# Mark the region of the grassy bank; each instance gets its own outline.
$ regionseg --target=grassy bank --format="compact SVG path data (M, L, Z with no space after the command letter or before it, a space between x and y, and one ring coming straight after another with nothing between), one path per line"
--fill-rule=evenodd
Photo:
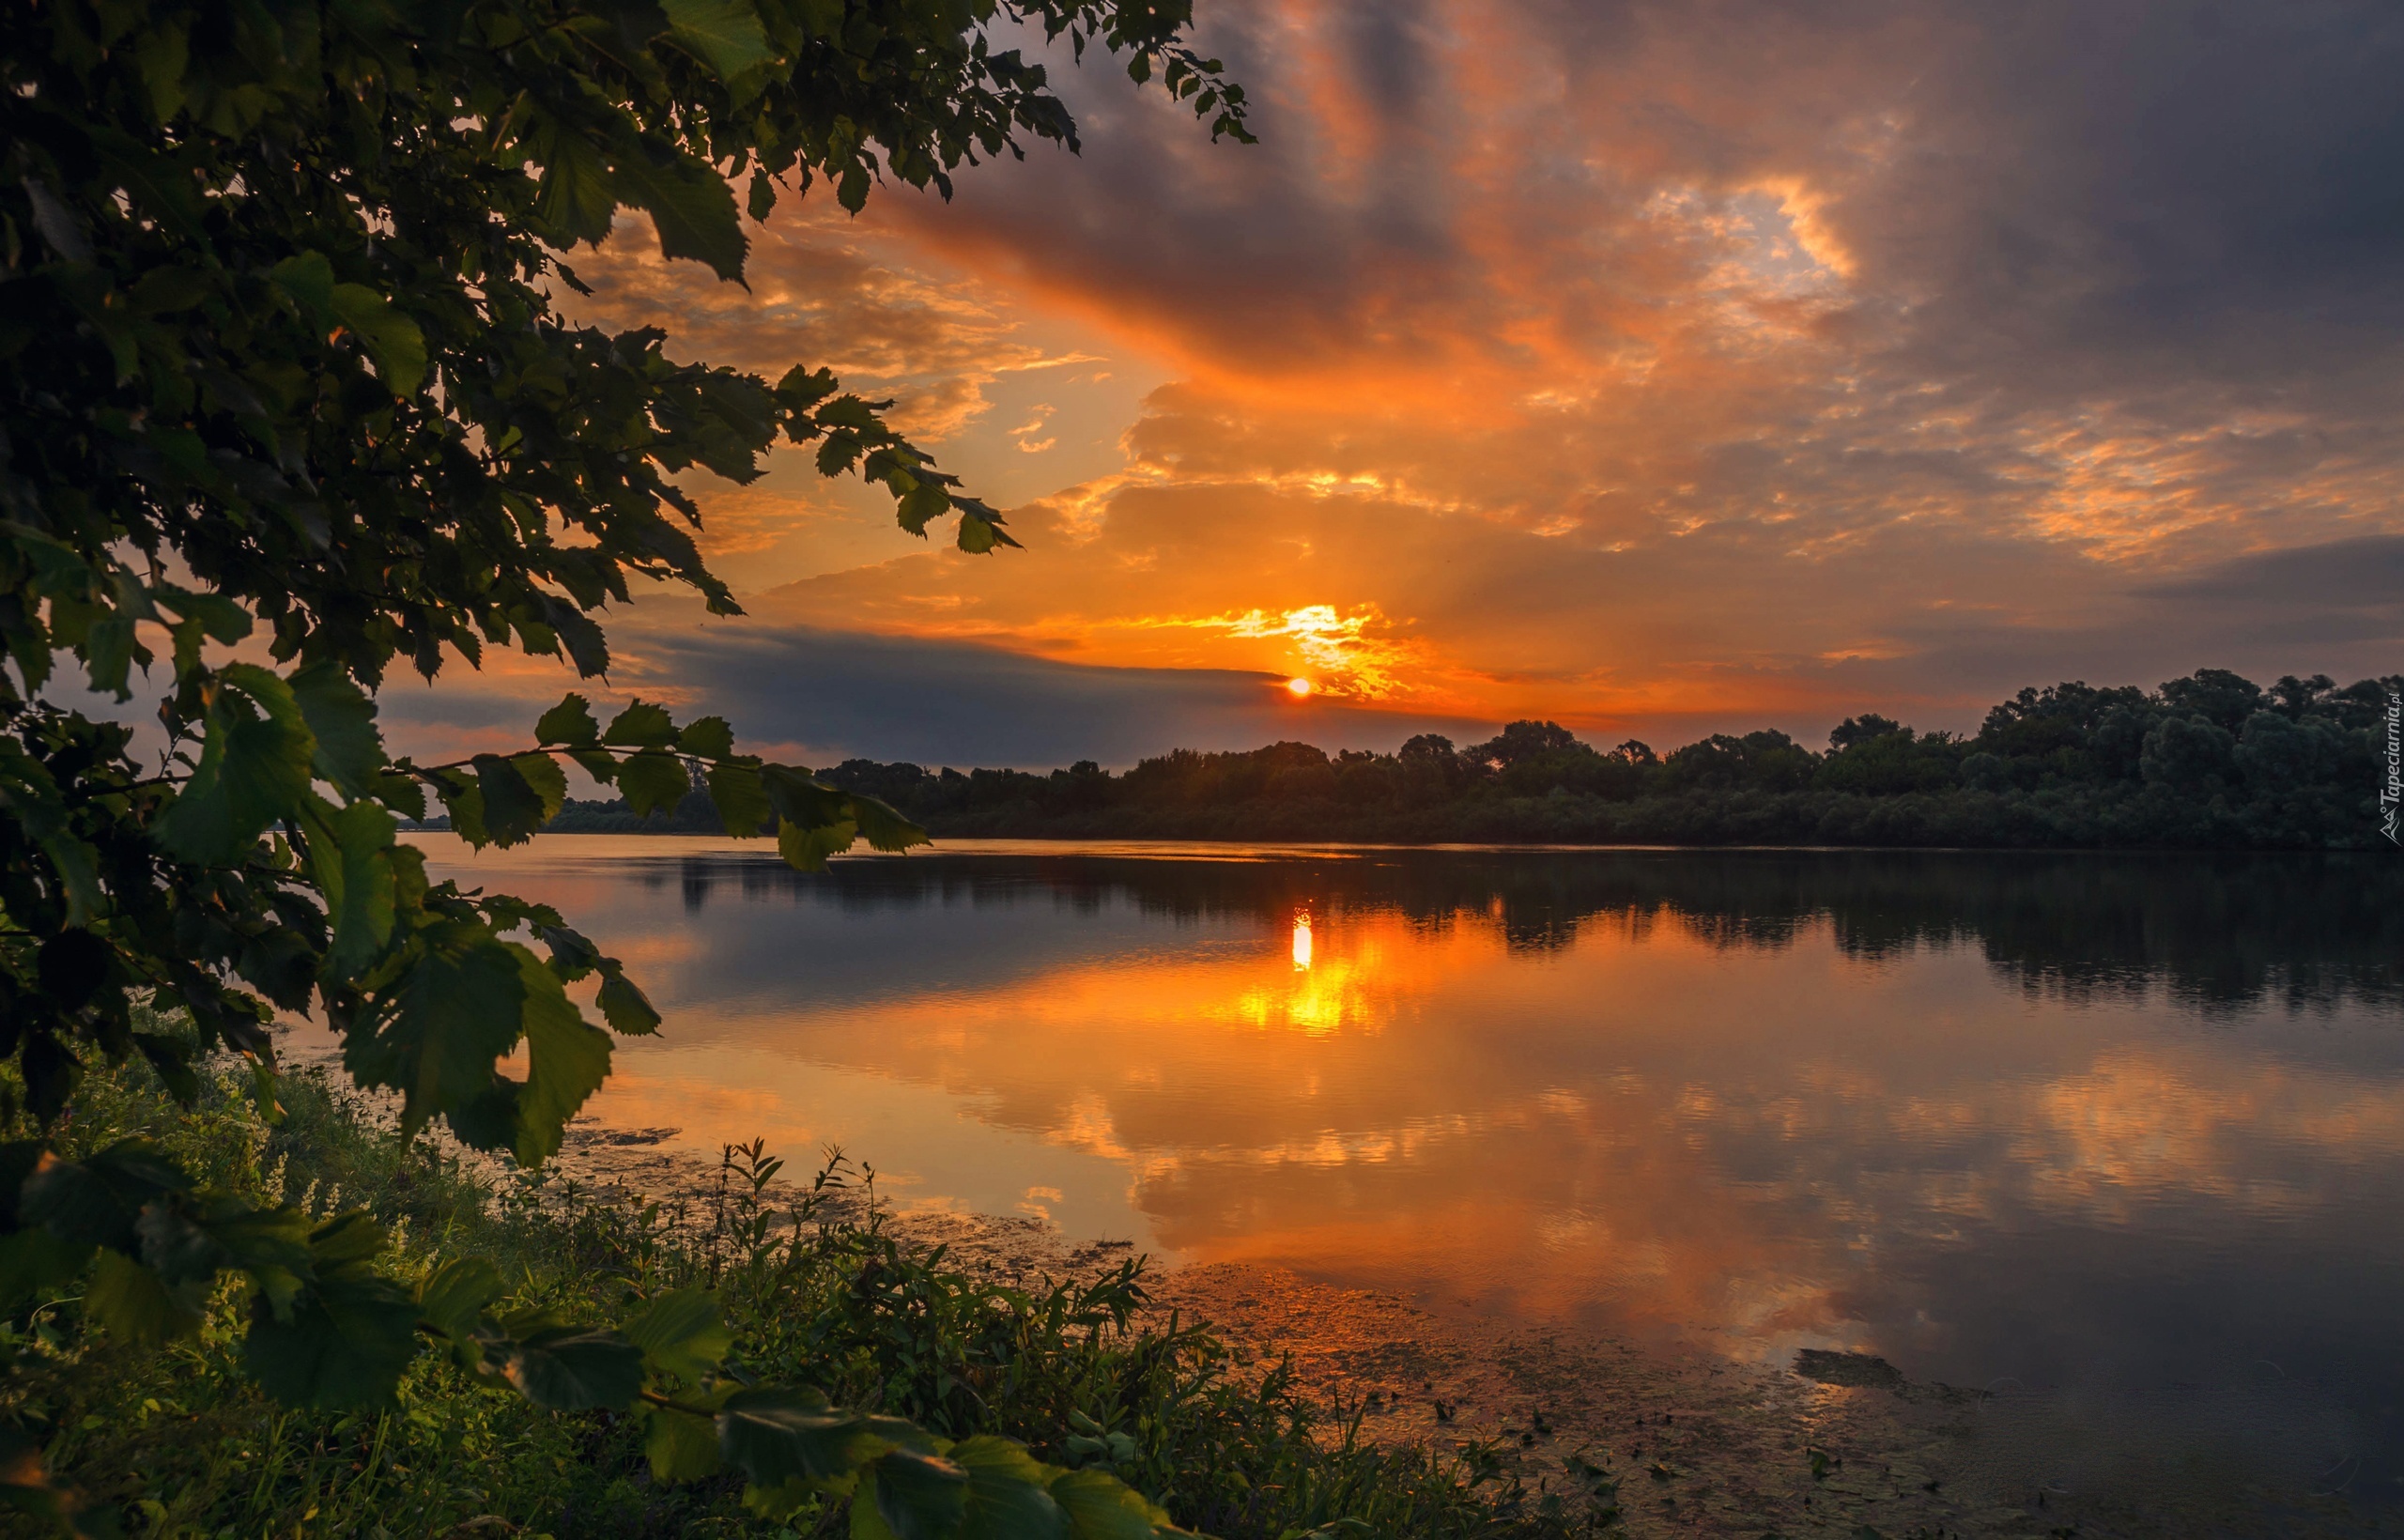
M595 1197L559 1181L484 1176L424 1142L407 1147L321 1075L289 1079L281 1126L268 1127L233 1079L207 1086L198 1116L173 1109L142 1070L87 1080L67 1128L67 1143L85 1151L134 1133L160 1140L211 1183L254 1200L282 1194L322 1214L363 1207L393 1230L410 1267L471 1251L499 1264L517 1300L600 1320L627 1303L698 1283L717 1290L735 1340L729 1363L757 1378L813 1383L840 1401L909 1417L947 1437L999 1432L1059 1465L1105 1465L1164 1503L1179 1524L1226 1536L1560 1536L1609 1529L1614 1517L1610 1486L1598 1476L1566 1492L1520 1479L1509 1450L1474 1445L1430 1454L1364 1445L1354 1424L1318 1411L1280 1368L1245 1367L1207 1331L1139 1322L1145 1282L1136 1264L1038 1289L1005 1286L902 1246L836 1166L807 1189L774 1180L775 1162L757 1149L731 1154L718 1196L693 1213ZM653 1481L636 1427L608 1413L556 1414L471 1383L445 1359L422 1354L391 1407L359 1414L284 1410L266 1401L238 1371L242 1301L228 1290L216 1299L201 1333L162 1354L123 1350L81 1326L75 1300L62 1299L7 1321L6 1416L52 1449L54 1471L119 1514L128 1534L166 1536L834 1535L849 1529L840 1499L779 1523L747 1514L733 1478L670 1486Z

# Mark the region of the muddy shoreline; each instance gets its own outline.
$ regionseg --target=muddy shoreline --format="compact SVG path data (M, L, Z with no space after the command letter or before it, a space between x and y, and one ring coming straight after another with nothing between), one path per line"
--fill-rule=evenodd
M1614 1472L1626 1532L1633 1536L1874 1536L1908 1540L2190 1540L2190 1536L2404 1536L2389 1515L2350 1511L2344 1499L2251 1485L2220 1468L2133 1466L2109 1484L2075 1491L2058 1478L2059 1439L2045 1436L2044 1418L1980 1391L1909 1382L1881 1361L1842 1354L1805 1354L1801 1369L1737 1363L1714 1354L1642 1348L1581 1331L1530 1326L1426 1309L1394 1295L1334 1286L1271 1266L1216 1264L1163 1268L1147 1274L1157 1314L1207 1321L1249 1363L1291 1356L1300 1384L1325 1405L1358 1415L1365 1437L1391 1443L1444 1446L1487 1438L1517 1446L1536 1472L1560 1471L1573 1455ZM706 1211L719 1185L718 1163L672 1143L679 1130L615 1130L584 1120L574 1126L547 1181ZM1131 1255L1127 1241L1075 1244L1040 1221L932 1209L895 1211L891 1223L908 1243L946 1247L962 1267L1012 1282L1066 1276L1115 1265Z

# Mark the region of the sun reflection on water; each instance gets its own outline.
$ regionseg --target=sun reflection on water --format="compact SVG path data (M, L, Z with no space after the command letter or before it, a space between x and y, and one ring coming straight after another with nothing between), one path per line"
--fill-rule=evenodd
M1306 972L1311 968L1313 961L1314 940L1311 916L1306 913L1296 916L1292 931L1291 952L1294 969L1299 972Z

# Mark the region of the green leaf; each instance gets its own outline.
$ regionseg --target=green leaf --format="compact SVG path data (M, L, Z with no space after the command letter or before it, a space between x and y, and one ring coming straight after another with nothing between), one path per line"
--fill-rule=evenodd
M571 748L565 752L592 779L604 786L613 784L618 772L619 761L616 755L608 750L599 748Z
M880 1451L885 1442L871 1432L866 1419L858 1411L832 1407L824 1395L807 1389L769 1387L740 1392L730 1397L717 1418L721 1453L726 1462L743 1471L752 1486L775 1489L793 1480L825 1481L847 1476L859 1462Z
M612 1048L609 1036L584 1021L555 976L530 949L511 944L508 948L520 958L524 1000L523 1023L529 1055L529 1076L518 1101L515 1154L521 1164L534 1166L558 1151L567 1121L608 1077Z
M95 1252L93 1243L65 1240L44 1227L37 1226L0 1237L0 1308L12 1307L36 1297L62 1289L80 1276Z
M383 746L375 723L376 705L339 667L315 663L294 673L288 681L292 695L315 741L312 766L315 774L354 800L370 794L386 762Z
M255 1302L244 1350L246 1367L270 1395L286 1406L343 1409L388 1402L417 1347L418 1306L404 1290L374 1270L374 1260L385 1247L384 1231L369 1216L353 1211L321 1224L309 1238L314 1277L308 1289L281 1316L265 1296Z
M344 1042L344 1065L362 1086L395 1090L403 1096L401 1125L404 1137L413 1137L434 1115L451 1116L455 1130L461 1113L494 1086L494 1063L518 1040L526 988L519 952L471 923L454 920L429 926L411 938L414 954L395 993L395 1008L371 1026L355 1027Z
M321 332L330 331L338 318L333 305L334 276L331 261L321 253L310 251L281 260L270 271L270 277L300 312Z
M133 1343L156 1344L195 1333L201 1325L203 1301L194 1288L172 1286L151 1269L121 1252L102 1249L83 1300L85 1313L117 1336Z
M454 1355L462 1367L473 1370L482 1361L484 1351L476 1340L486 1309L506 1294L506 1286L495 1265L484 1257L466 1256L449 1259L426 1278L419 1288L418 1304L421 1320L452 1341Z
M896 854L932 841L926 832L902 816L898 811L876 798L855 793L850 797L849 808L862 837L874 850Z
M485 800L479 778L447 768L426 772L450 820L453 832L473 847L480 848L492 842L485 819Z
M722 81L731 83L775 61L774 55L755 8L742 0L661 0L676 42L710 65Z
M621 1328L625 1337L641 1349L648 1371L671 1376L695 1384L722 1361L734 1341L715 1295L704 1288L687 1287L655 1298L641 1314Z
M424 379L428 361L425 340L416 322L373 289L355 284L338 284L332 287L331 298L333 310L375 362L379 377L395 396L405 397L414 393Z
M850 818L850 798L846 793L812 779L806 772L791 767L770 763L760 766L761 784L775 813L782 819L805 828L832 824Z
M620 200L639 206L652 215L663 256L701 260L722 280L741 284L748 242L742 230L733 192L713 168L665 146L645 145L616 158L616 191Z
M546 119L532 139L532 147L543 169L537 190L536 216L559 234L561 246L571 247L579 240L597 245L609 236L618 198L607 159L585 136L564 124Z
M689 776L683 762L670 755L646 750L631 756L620 764L617 784L630 809L639 818L645 818L655 808L665 808L672 812L691 788Z
M565 1411L624 1409L642 1388L642 1352L618 1333L559 1327L534 1332L506 1348L501 1363L505 1377L529 1401L545 1409Z
M640 989L613 965L606 974L597 994L597 1004L611 1029L624 1036L646 1036L656 1032L663 1019Z
M1170 1524L1167 1513L1106 1471L1089 1469L1062 1473L1052 1481L1048 1492L1068 1515L1073 1540L1156 1540L1156 1531Z
M306 806L316 745L289 686L270 670L253 665L232 664L219 670L213 686L203 693L206 701L203 753L194 772L156 824L156 838L170 853L198 864L223 865L242 855L273 821L299 815Z
M381 954L391 937L397 915L393 869L386 854L393 845L397 823L390 812L375 802L354 802L311 830L310 853L328 907L331 935L324 966L331 978L348 978L365 969Z
M1069 1517L1046 1489L1050 1482L1063 1472L1036 1460L1023 1446L1006 1439L986 1435L961 1440L946 1452L949 1459L968 1473L968 1490L962 1532L963 1540L1066 1540Z
M559 805L555 801L547 809L543 793L531 783L516 761L491 754L478 754L472 759L481 798L482 822L486 839L502 848L530 840ZM565 785L557 766L543 757L554 776L558 776L562 798Z
M865 1472L860 1494L855 1501L855 1514L870 1503L896 1540L949 1540L961 1530L969 1492L969 1473L943 1455L899 1448L877 1458Z
M812 872L824 870L830 856L849 849L856 839L856 825L847 821L825 826L805 829L786 820L778 825L778 854L789 865L799 870Z
M600 731L586 697L571 691L561 702L545 713L537 722L535 729L537 743L582 747L599 743Z
M708 793L727 834L735 838L755 838L773 815L757 766L722 762L710 765L703 773Z
M637 700L624 708L611 722L602 736L602 742L609 745L639 748L666 748L674 745L677 735L673 723L666 710L655 704Z
M697 719L683 729L678 737L677 746L683 752L701 759L721 760L732 758L734 751L732 732L723 716L711 716Z
M549 753L531 752L514 756L511 762L540 800L545 824L557 814L565 802L567 787L564 771Z
M655 1479L665 1482L701 1480L716 1473L723 1467L714 1416L645 1403L638 1408L636 1414L645 1424L645 1449Z

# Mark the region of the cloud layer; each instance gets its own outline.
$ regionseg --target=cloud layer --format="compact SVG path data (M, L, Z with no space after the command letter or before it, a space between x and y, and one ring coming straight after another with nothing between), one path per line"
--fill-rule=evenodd
M878 393L948 461L1010 500L1029 552L979 561L905 543L872 505L785 464L752 489L702 491L712 544L775 637L852 679L846 740L918 743L963 657L1040 656L1010 683L1057 704L1006 752L1046 758L1127 674L1079 684L1074 667L1199 670L1186 687L1146 685L1145 751L1219 731L1221 678L1302 673L1363 708L1482 720L1541 714L1599 730L1783 726L1805 732L1870 704L1959 727L2005 688L2068 676L2147 683L2202 665L2360 676L2404 657L2399 341L2404 16L2373 4L1944 6L1227 0L1203 7L1208 41L1260 100L1258 146L1212 146L1170 104L1102 67L1059 70L1085 126L1083 157L1038 151L968 173L951 204L890 189L855 223L806 202L767 227L748 296L629 240L579 266L607 318L667 323L686 353L765 370L826 362ZM918 652L834 641L835 630L920 639Z

